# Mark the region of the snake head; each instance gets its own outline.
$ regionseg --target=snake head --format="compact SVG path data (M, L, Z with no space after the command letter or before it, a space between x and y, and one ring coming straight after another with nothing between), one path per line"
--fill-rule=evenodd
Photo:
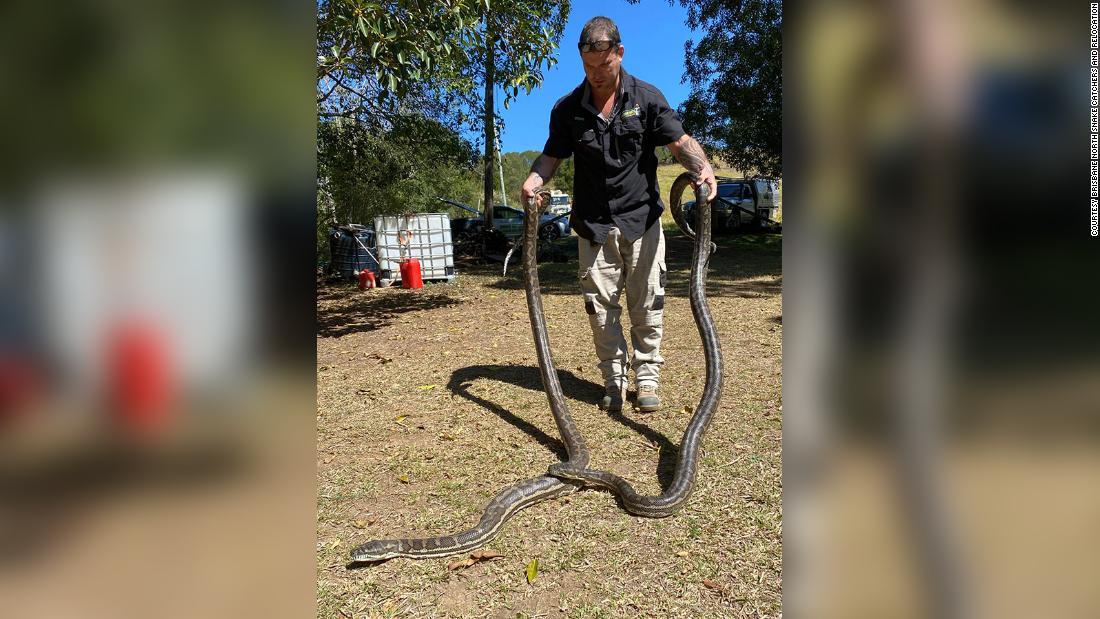
M371 563L385 561L400 556L401 549L398 540L376 540L361 545L355 548L351 553L351 559L353 563Z

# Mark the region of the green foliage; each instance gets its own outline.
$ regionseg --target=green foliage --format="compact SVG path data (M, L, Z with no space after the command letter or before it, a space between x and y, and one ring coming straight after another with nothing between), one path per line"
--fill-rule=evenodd
M543 82L542 68L545 63L547 69L553 66L557 61L554 55L563 34L570 9L570 2L566 0L512 0L498 3L487 16L496 35L497 41L494 47L494 71L496 82L504 91L505 97L503 104L506 110L521 90L527 95ZM474 36L474 51L483 53L487 49L487 42Z
M705 29L706 34L698 43L685 48L686 75L694 90L682 110L685 123L705 139L717 146L720 155L729 165L744 170L755 170L764 175L779 176L782 172L782 0L681 0L681 4L688 7L688 26Z
M334 223L366 223L383 214L445 210L435 197L450 193L449 187L467 182L476 158L468 142L437 121L417 115L396 116L393 126L387 131L345 119L323 122L318 125L319 203L319 228Z
M493 52L495 83L504 91L505 108L522 92L529 93L543 82L543 68L551 68L556 62L554 55L564 30L570 7L568 0L514 0L493 5L486 0L440 0L428 3L417 0L393 0L377 2L362 0L322 0L318 3L317 100L321 116L347 116L376 121L389 119L399 109L418 109L456 128L466 122L473 129L483 100L484 64L489 43L488 28L491 24L495 40Z
M475 31L484 7L482 0L443 0L432 2L405 0L370 2L363 0L319 0L318 5L317 61L318 103L322 115L369 116L376 121L390 116L405 102L414 100L426 105L438 100L435 96L447 92L466 92L474 89L474 84L464 80L455 69L469 62L468 42Z
M658 160L658 163L662 165L676 163L676 160L668 146L658 146L655 150L655 154Z
M557 189L573 195L574 171L574 165L575 157L570 157L562 161L556 173L547 186L551 189Z
M692 93L680 108L686 130L733 168L779 177L782 168L782 0L678 0L688 11L687 25L705 32L698 42L689 41L685 46L685 79L692 85Z

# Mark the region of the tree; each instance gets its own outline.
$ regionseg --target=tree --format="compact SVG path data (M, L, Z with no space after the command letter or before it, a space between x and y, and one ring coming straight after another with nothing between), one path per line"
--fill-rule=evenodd
M319 227L326 229L330 223L366 223L378 215L440 209L437 198L451 183L460 184L473 168L476 156L470 144L440 122L417 115L395 116L393 126L386 131L379 131L353 119L340 118L321 122L318 127L318 156L319 202L324 219L319 220Z
M502 121L495 113L494 94L496 85L500 84L505 95L503 105L507 108L522 87L528 94L543 81L542 67L545 62L547 69L556 63L554 52L563 34L570 7L569 0L517 0L499 3L491 11L486 0L486 11L483 16L484 28L470 38L471 56L484 59L480 66L468 65L469 77L483 86L484 94L482 101L484 145L484 186L485 224L487 228L492 228L493 180L497 126Z
M687 24L694 29L702 29L705 33L697 43L689 40L685 45L685 80L691 84L692 92L679 110L689 133L728 164L739 169L768 176L780 176L782 168L782 0L679 0L679 4L688 10ZM627 0L633 4L640 0Z
M495 114L494 95L498 86L503 90L505 108L523 89L528 93L542 82L542 70L556 64L554 53L561 38L569 11L569 0L513 0L492 6L490 0L443 0L436 2L397 0L370 2L363 0L320 0L318 7L318 107L321 118L339 116L354 118L373 128L387 130L401 114L414 109L455 129L477 117L483 134L485 204L491 205L496 130L501 119Z
M487 0L442 0L435 2L400 0L373 2L362 0L319 0L317 29L317 102L319 115L323 118L339 116L357 119L374 126L386 126L401 110L416 109L431 117L445 118L453 125L465 119L450 113L454 97L475 87L456 68L468 63L467 42L485 8Z

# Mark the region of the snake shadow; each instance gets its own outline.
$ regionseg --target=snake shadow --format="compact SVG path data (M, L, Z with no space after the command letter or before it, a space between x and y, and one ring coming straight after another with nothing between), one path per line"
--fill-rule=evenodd
M568 454L563 442L559 438L550 435L534 424L513 413L501 405L471 393L468 386L480 379L492 380L543 393L544 389L538 367L533 366L488 364L471 366L455 370L446 386L452 393L479 405L530 436L539 444L545 447L562 461L568 460ZM601 413L660 446L656 473L662 490L667 490L673 480L679 448L660 432L622 413ZM604 394L603 385L578 377L567 370L558 369L557 373L566 397L592 404L592 411ZM547 406L547 417L552 423L552 417ZM584 411L570 411L575 415Z
M345 570L352 570L377 567L394 559L382 559L384 560L370 561L362 561L352 560L345 564Z

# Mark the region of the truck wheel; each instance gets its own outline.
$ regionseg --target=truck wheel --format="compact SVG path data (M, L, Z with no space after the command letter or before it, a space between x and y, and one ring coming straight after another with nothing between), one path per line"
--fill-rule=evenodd
M551 223L543 226L540 231L540 240L547 241L553 241L561 238L561 230L555 225Z
M741 231L741 216L740 211L735 209L726 219L724 223L724 230L730 233L735 233Z

